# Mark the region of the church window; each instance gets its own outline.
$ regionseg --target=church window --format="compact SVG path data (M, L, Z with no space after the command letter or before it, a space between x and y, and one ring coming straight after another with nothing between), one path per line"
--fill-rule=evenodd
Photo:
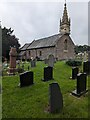
M67 39L65 39L64 44L64 50L67 50Z
M42 51L40 51L39 56L42 56Z
M29 55L30 57L31 53L29 50Z

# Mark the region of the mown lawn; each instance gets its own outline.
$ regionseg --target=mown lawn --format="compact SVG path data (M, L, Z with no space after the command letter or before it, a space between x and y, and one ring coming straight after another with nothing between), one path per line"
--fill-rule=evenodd
M43 69L45 65L44 62L38 62L37 65L37 67L31 69L34 73L34 83L32 86L21 88L18 87L19 81L19 75L13 76L3 76L2 80L3 88L2 103L3 105L2 110L2 114L3 118L87 118L88 116L88 93L83 96L82 96L79 98L73 97L75 96L70 95L70 91L71 92L75 89L76 85L76 81L74 80L70 80L69 78L71 75L71 67L70 67L63 62L59 62L55 63L54 70L54 80L53 80L46 82L41 81L41 80L43 77ZM63 110L62 112L57 114L53 114L46 112L45 111L49 103L49 84L53 82L58 82L59 85L63 96L63 101L64 105ZM28 63L25 64L25 69L27 69L27 66L30 64ZM87 83L88 85L88 82Z

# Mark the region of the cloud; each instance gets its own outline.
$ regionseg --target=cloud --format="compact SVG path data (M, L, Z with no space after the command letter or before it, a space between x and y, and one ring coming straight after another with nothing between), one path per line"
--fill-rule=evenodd
M4 3L0 4L0 10L2 25L8 27L12 27L10 28L14 29L14 33L19 39L19 41L21 44L22 45L26 43L30 43L32 40L48 36L50 35L59 33L59 23L61 16L62 18L63 11L63 7L64 7L63 3L56 2L52 3L54 2L7 2L9 3ZM76 3L70 2L72 3L67 3L67 7L69 15L71 19L71 36L74 41L75 44L88 44L88 7L87 9L88 3L86 2L82 3L78 2L74 2Z

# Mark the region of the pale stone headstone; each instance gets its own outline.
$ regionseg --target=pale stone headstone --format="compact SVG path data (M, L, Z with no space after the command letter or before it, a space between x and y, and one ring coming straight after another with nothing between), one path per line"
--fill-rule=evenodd
M54 62L55 60L53 55L49 55L48 60L48 66L53 67L54 67Z
M49 84L49 95L50 93L49 102L50 108L50 112L53 113L61 112L63 108L63 99L61 91L59 86L58 83L53 83Z
M87 52L86 51L84 52L83 61L87 61Z
M88 61L90 61L90 51L88 51Z
M31 60L31 67L36 67L36 60L34 59L35 60Z

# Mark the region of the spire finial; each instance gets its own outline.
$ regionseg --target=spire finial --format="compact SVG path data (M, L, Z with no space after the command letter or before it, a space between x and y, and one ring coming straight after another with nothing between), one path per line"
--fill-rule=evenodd
M65 7L66 5L66 0L65 1Z

